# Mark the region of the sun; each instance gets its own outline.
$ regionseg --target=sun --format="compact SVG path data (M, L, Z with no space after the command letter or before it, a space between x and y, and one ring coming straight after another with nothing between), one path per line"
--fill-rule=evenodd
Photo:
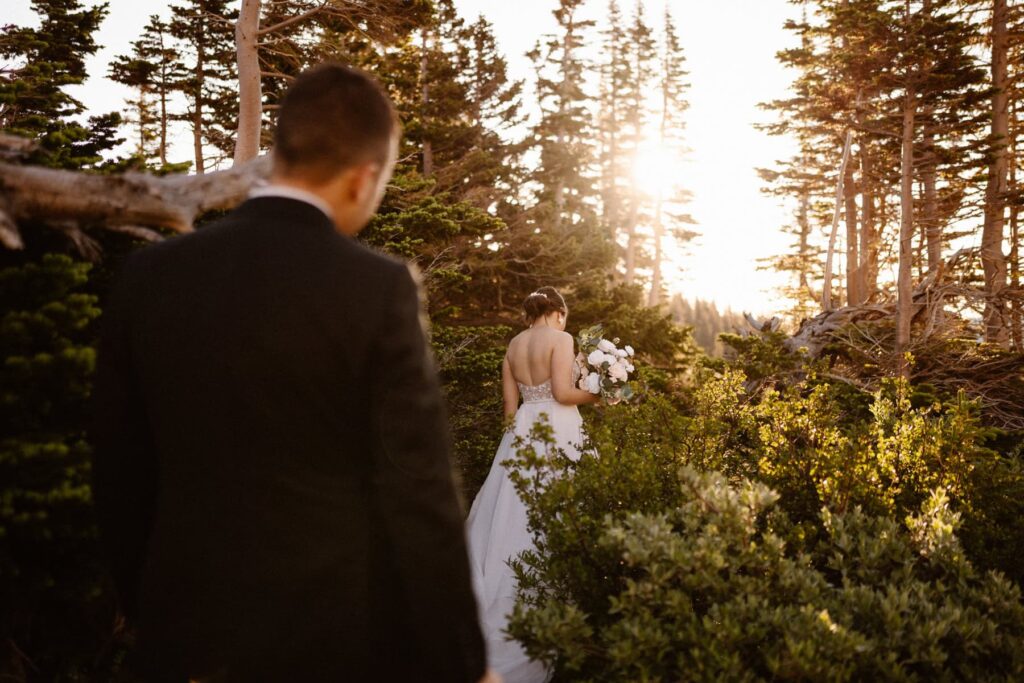
M660 146L655 143L645 143L639 149L633 162L632 173L635 181L642 192L654 197L666 197L671 194L672 190L680 184L682 174L682 161L679 154L669 147Z

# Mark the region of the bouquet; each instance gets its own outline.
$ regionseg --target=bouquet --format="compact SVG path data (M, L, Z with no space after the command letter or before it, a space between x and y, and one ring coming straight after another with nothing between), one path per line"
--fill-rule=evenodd
M618 338L610 341L602 337L603 328L600 324L580 332L577 339L580 350L576 360L581 369L581 376L578 387L593 394L600 394L605 404L612 405L635 398L636 393L629 379L635 369L633 363L634 349L627 345L620 350L617 345L621 342Z

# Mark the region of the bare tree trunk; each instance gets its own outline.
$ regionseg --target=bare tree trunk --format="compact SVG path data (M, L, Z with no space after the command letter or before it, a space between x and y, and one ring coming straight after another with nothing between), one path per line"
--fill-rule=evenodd
M854 182L854 166L848 159L844 172L844 185L846 238L846 277L847 301L849 305L856 305L862 302L858 280L858 265L859 261L858 248L858 209L856 201L857 189Z
M197 95L194 108L192 125L193 133L193 140L196 174L201 175L205 173L205 165L203 147L203 128L202 105L201 96Z
M660 305L663 274L663 236L664 230L662 220L662 209L663 201L660 191L656 201L653 225L654 235L654 245L655 251L650 294L648 303L651 307Z
M420 75L421 89L420 96L423 115L425 120L429 118L425 113L430 101L429 84L428 36L429 28L423 28L421 32L422 42L420 60ZM425 177L429 177L433 174L434 162L429 126L425 131L422 147L422 172Z
M824 276L822 303L823 310L832 310L832 287L833 265L836 241L838 233L839 217L844 194L844 184L852 141L852 129L848 129L846 132L841 161L837 177L837 186L835 196L835 205L827 252Z
M1013 298L1011 305L1011 336L1014 349L1019 352L1024 351L1024 320L1022 322L1020 262L1019 202L1015 201L1010 204L1010 243L1009 264L1010 284L1017 296ZM1017 188L1017 170L1016 139L1016 130L1014 135L1010 135L1008 140L1009 144L1008 151L1009 170L1008 189L1012 196L1016 196ZM1016 98L1010 103L1011 119L1016 123Z
M897 288L896 332L895 349L899 372L902 377L909 378L910 367L905 356L911 337L911 322L913 313L912 298L913 291L912 276L914 224L913 199L913 183L914 175L913 160L914 136L916 109L916 94L913 88L908 88L904 98L903 111L901 169L901 216L899 240L899 254Z
M563 37L561 63L562 80L559 86L559 120L563 122L566 113L568 96L570 85L568 71L568 67L571 60L572 50L572 38L575 32L575 24L574 17L570 16ZM556 227L562 224L563 215L565 204L565 185L564 178L560 177L556 184L554 197L555 211L554 221ZM563 147L569 143L564 128L559 131L559 142Z
M798 275L798 282L800 290L807 293L811 299L816 298L810 284L810 274L807 267L809 259L809 240L810 234L809 205L810 199L808 190L804 189L800 195L800 203L798 213L798 225L800 230L799 241L800 269Z
M937 160L934 143L934 132L929 110L929 118L925 125L922 148L923 180L923 190L922 215L920 221L924 229L927 248L927 272L931 273L943 263L942 251L943 247L942 227L938 215L937 190Z
M1011 306L1011 330L1014 348L1019 352L1024 352L1024 321L1022 321L1022 310L1020 296L1021 289L1020 254L1019 206L1015 202L1010 209L1010 236L1011 240L1010 257L1010 285L1019 296L1014 297Z
M168 126L167 97L168 93L167 84L169 80L167 60L162 57L160 65L160 132L159 155L161 166L167 166L168 136ZM159 45L161 55L164 55L165 48L164 39L164 30L161 24L157 24L159 32Z
M159 155L161 166L167 166L167 147L168 125L167 100L167 92L165 88L161 87L160 104L161 111L160 116L160 132Z
M140 158L146 159L146 131L145 122L146 112L145 101L146 91L145 87L139 87L139 99L137 108L138 122L138 134L137 153Z
M638 244L637 227L639 223L639 190L635 180L632 180L630 193L631 197L629 213L627 219L626 230L627 240L625 262L625 275L624 280L627 285L634 283L636 275Z
M878 241L875 225L875 188L871 152L866 143L862 143L860 148L862 203L858 275L859 279L858 287L862 303L869 300L875 293L877 288L878 260Z
M992 149L985 198L985 214L982 234L981 257L985 280L985 289L990 298L986 302L985 315L986 340L997 343L1006 342L1005 306L996 299L1006 286L1006 262L1003 251L1007 172L1008 104L1007 54L1008 50L1007 12L1007 0L993 0L991 37L992 41L992 83L993 87L991 137Z
M261 74L258 47L259 29L261 10L261 0L242 0L241 10L235 28L235 32L239 85L239 110L234 163L241 164L254 158L259 154L262 123L262 107Z

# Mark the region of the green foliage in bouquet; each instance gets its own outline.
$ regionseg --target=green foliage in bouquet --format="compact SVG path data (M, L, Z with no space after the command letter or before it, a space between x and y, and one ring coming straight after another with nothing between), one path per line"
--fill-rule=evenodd
M541 424L518 452L516 484L527 505L538 547L514 563L520 585L519 600L508 629L533 656L555 666L558 681L797 680L1013 680L1024 674L1024 613L1018 588L999 574L979 572L967 558L955 534L959 519L942 488L931 492L904 524L889 515L873 515L856 506L840 513L824 508L816 516L823 533L811 539L777 506L781 496L762 483L712 472L701 473L683 463L691 454L671 447L694 427L655 400L650 405L612 409L614 416L597 431L593 449L574 464L553 450L546 428ZM633 424L629 434L617 434L616 426Z
M603 325L599 324L582 330L577 337L577 346L579 350L578 362L582 367L584 376L579 387L596 394L600 393L605 402L612 404L631 401L639 396L635 383L625 378L636 370L633 364L634 350L629 344L619 349L621 341L617 338L606 340ZM595 351L597 356L604 355L604 359L597 366L590 360ZM593 386L588 386L588 380L593 380Z

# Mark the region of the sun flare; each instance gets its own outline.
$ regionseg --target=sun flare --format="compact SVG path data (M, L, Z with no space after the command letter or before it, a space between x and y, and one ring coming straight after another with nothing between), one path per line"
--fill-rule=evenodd
M635 180L642 191L652 196L667 198L671 192L681 181L683 160L680 154L670 148L649 144L640 148L633 164L632 173Z

